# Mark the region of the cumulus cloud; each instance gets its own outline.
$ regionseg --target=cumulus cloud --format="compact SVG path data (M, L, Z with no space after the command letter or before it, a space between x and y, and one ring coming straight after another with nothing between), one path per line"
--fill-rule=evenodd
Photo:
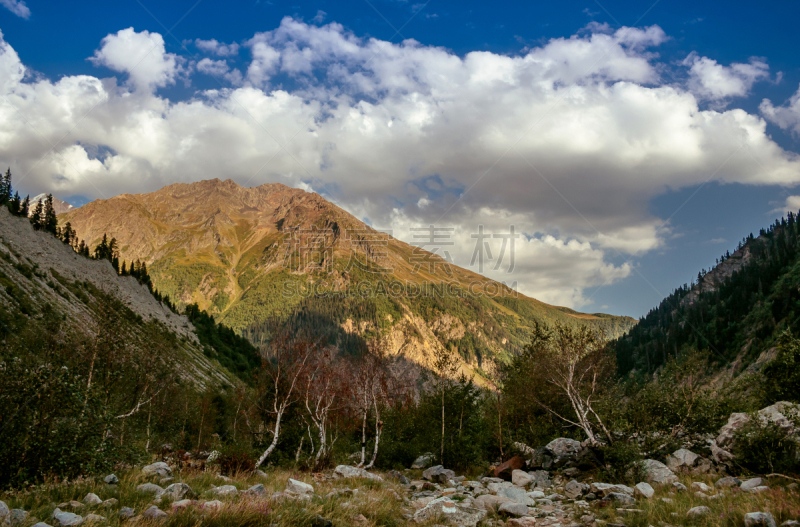
M766 119L783 129L789 131L796 136L800 136L800 87L798 90L784 105L776 107L769 99L764 99L760 105L759 109Z
M196 39L195 44L197 48L205 52L222 57L231 57L237 55L239 51L239 44L235 43L227 44L221 43L214 39L206 40Z
M171 53L166 53L163 37L157 33L151 33L147 31L137 32L132 28L128 28L107 36L101 41L101 48L89 59L96 65L101 65L118 72L127 73L132 84L137 88L149 90L158 87L163 87L174 83L177 76L181 73L183 59Z
M478 224L491 233L507 232L512 224L519 235L515 273L489 267L483 273L508 282L517 281L521 291L549 302L581 307L589 301L585 290L629 276L631 267L613 263L612 257L642 255L662 245L671 234L668 224L650 212L649 201L667 188L678 189L711 180L726 183L797 185L800 181L800 160L766 135L766 120L741 109L699 108L700 92L663 81L666 64L659 61L657 49L668 38L659 27L610 29L596 24L571 37L554 39L511 56L477 51L458 56L446 49L408 40L398 44L357 36L335 23L317 27L288 17L275 30L256 34L245 45L250 55L244 78L228 87L198 92L186 100L172 101L153 91L182 75L180 61L165 51L160 34L125 30L104 39L93 61L129 75L127 84L88 76L25 80L24 67L10 44L0 43L0 88L11 105L0 105L0 160L17 173L31 172L24 184L33 192L52 191L101 197L126 192L152 191L168 183L220 176L248 185L275 181L316 191L379 228L390 229L409 242L410 227L433 224L451 228L458 243L450 248L456 264L469 267ZM224 78L235 73L224 60L205 58L196 64L197 72ZM25 122L15 117L16 108L54 145L70 131L70 136L41 161L49 148ZM149 45L154 51L143 59L135 55ZM100 159L91 152L110 152Z
M23 0L0 0L0 5L4 7L17 16L27 20L31 16L31 11Z
M748 63L734 63L729 66L724 66L709 58L700 56L695 52L691 52L683 62L683 65L689 68L689 87L695 94L704 99L715 101L745 96L749 94L755 82L769 78L769 66L762 60L752 57Z

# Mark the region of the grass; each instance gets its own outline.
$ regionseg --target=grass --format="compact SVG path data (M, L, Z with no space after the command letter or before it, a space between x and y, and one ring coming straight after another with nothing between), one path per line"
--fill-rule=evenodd
M195 505L182 510L172 511L171 501L165 498L156 506L169 514L168 519L159 523L141 518L135 525L158 525L162 527L215 526L314 526L318 516L331 520L335 526L384 526L407 525L409 521L402 515L411 511L398 498L404 496L405 490L393 481L377 482L366 480L328 480L316 483L310 474L283 469L271 469L266 478L255 475L237 474L228 482L211 473L185 469L174 473L174 482L186 482L197 495ZM0 494L0 498L11 508L20 508L30 512L30 516L52 524L51 515L57 504L74 500L82 502L87 493L93 492L103 500L115 497L118 501L112 506L85 506L78 510L63 509L84 516L92 512L106 517L108 521L103 524L114 527L130 522L117 518L121 507L133 507L137 516L154 504L152 497L136 491L136 486L148 482L158 482L158 478L145 477L138 468L116 473L120 480L117 485L106 485L101 478L83 478L63 483L51 482L24 490ZM284 490L289 477L314 485L316 496L309 500L270 499L273 493ZM259 483L264 484L267 494L259 497L240 494L232 497L218 497L206 494L213 486L234 485L240 492ZM218 511L201 510L199 503L215 499L222 501L224 506ZM329 492L347 488L358 490L352 495L345 494L324 498ZM26 521L21 527L33 525L34 521ZM367 521L356 522L361 514Z

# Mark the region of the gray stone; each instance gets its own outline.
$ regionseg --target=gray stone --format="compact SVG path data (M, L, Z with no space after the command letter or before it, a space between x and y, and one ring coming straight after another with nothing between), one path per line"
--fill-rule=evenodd
M590 489L592 493L601 498L611 493L621 493L632 497L635 494L633 489L624 485L618 484L611 484L595 482L590 485Z
M175 501L181 500L187 497L191 497L195 496L195 493L189 485L185 483L173 483L167 487L164 491L163 496Z
M747 491L763 485L763 480L759 477L755 477L757 478L752 478L742 482L740 486L742 490Z
M513 484L521 487L525 487L529 484L535 480L535 477L528 473L524 471L520 470L513 470L511 474Z
M427 469L423 472L422 477L427 480L431 481L435 483L442 483L446 484L448 480L455 477L455 473L451 470L447 469L444 469L442 465L436 465L438 466L431 467Z
M652 498L654 494L654 489L649 483L645 482L639 482L634 487L634 497L642 497L648 499Z
M528 501L528 496L525 490L521 488L517 487L508 487L500 489L497 493L497 496L507 498L515 502L524 504Z
M169 466L164 462L158 462L145 466L142 470L143 474L150 476L155 475L161 477L172 477L172 472Z
M776 527L776 522L773 516L767 512L754 512L745 514L744 519L744 523L745 527Z
M635 503L635 499L630 495L617 492L612 492L603 497L603 502L615 502L619 504L626 505L631 505Z
M432 453L426 453L419 456L413 463L411 467L413 469L423 469L431 465L435 457Z
M589 488L590 488L588 484L578 482L578 481L573 479L566 484L564 491L565 496L569 499L576 499L588 492Z
M210 511L215 510L219 510L223 507L223 503L218 500L211 500L201 504L201 509Z
M736 487L740 486L742 482L737 478L728 476L720 479L715 482L715 487L720 488L727 488Z
M268 475L263 471L259 469L258 468L255 472L256 475L260 477L267 478L268 478Z
M796 432L794 425L791 419L787 418L787 414L792 415L798 412L799 406L785 401L781 401L757 411L757 419L763 424L774 423L787 434L795 434ZM720 429L719 434L716 439L716 444L721 448L730 450L733 445L736 433L750 421L750 415L743 413L732 413L727 423Z
M0 521L4 520L7 517L10 512L10 510L6 503L2 501L0 501Z
M171 508L174 510L180 510L185 509L191 506L193 502L191 499L184 499L182 500L176 501L172 503L171 504Z
M688 490L686 486L678 481L672 484L672 489L677 492L683 492Z
M707 515L711 513L711 509L706 506L697 506L692 508L687 511L687 516L691 518L698 518Z
M504 503L512 503L513 501L508 498L503 497L489 494L484 494L475 498L475 505L482 509L490 509L495 510Z
M94 514L89 514L85 517L84 522L87 523L96 523L105 522L106 518L100 515Z
M35 523L32 527L51 527L50 525L43 522L37 522L39 523Z
M314 493L314 488L312 485L290 478L287 483L286 492L296 495L308 495Z
M712 492L712 488L706 484L702 482L693 482L691 485L692 489L698 491L705 493L707 493Z
M531 484L533 487L537 487L548 488L552 486L552 483L549 476L548 472L544 470L537 470L539 471L528 472L534 479Z
M380 476L371 473L364 469L346 465L339 465L334 469L333 476L336 478L364 478L379 481L384 481Z
M469 527L475 527L479 521L483 519L486 514L485 510L478 509L464 506L452 501L446 497L441 497L434 500L414 514L414 522L421 523L436 518L443 517L449 525Z
M28 520L29 514L28 512L22 509L12 509L9 513L5 518L4 525L11 527L16 527L24 523Z
M267 492L263 484L256 484L251 487L245 491L246 494L260 496L266 496Z
M686 449L680 449L666 457L666 466L674 472L681 471L685 472L692 468L700 458L700 456Z
M167 518L167 513L161 510L156 506L152 506L145 510L142 514L142 516L149 519L158 520L162 520Z
M113 474L112 474L105 476L104 481L105 483L111 485L115 485L119 483L119 480L117 476Z
M56 526L61 527L65 527L79 525L84 521L82 517L73 513L62 511L58 508L56 508L53 513L52 517Z
M118 502L119 501L115 498L111 498L104 500L100 505L107 508L115 506Z
M119 518L123 519L132 518L135 513L134 509L130 507L122 507L119 512L118 515Z
M209 492L214 495L219 496L226 496L235 495L239 492L236 487L232 485L224 485L212 488ZM289 479L293 482L294 480ZM313 487L312 490L313 493Z
M647 459L641 462L641 468L645 475L645 480L649 483L659 485L668 485L678 481L678 477L664 464L656 460Z
M572 439L564 438L556 438L545 446L545 451L552 456L552 467L557 468L572 460L577 459L579 453L582 449L582 446L580 442Z
M498 513L510 516L518 517L527 516L529 512L529 510L527 506L521 503L513 502L507 502L500 505L498 509Z
M164 489L158 485L151 483L147 483L136 486L137 492L154 495L156 497L160 497L164 493Z
M92 493L88 493L83 499L83 503L89 506L93 506L98 505L102 503L102 501L96 494Z

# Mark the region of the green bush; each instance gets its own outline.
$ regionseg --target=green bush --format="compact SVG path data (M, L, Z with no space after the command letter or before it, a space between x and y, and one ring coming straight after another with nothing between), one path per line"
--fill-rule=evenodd
M800 446L797 439L774 422L765 422L759 419L757 414L752 414L748 422L735 433L732 452L738 464L749 471L762 474L778 472L795 474L800 472Z

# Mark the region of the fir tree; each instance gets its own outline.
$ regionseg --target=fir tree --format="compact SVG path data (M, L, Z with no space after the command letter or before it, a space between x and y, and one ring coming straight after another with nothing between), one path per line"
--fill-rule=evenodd
M10 166L0 180L0 204L5 204L9 202L11 198L12 194L11 177Z
M30 199L29 196L25 196L27 197L21 202L19 211L18 215L23 217L27 217L29 214Z
M43 217L42 220L42 229L55 235L57 234L58 223L53 203L53 198L52 194L47 194L45 201Z
M9 203L9 209L12 214L16 215L20 215L21 199L18 192L15 192L14 196Z
M33 225L35 230L39 230L43 228L43 215L44 209L43 200L38 200L33 210L30 214L29 222Z

